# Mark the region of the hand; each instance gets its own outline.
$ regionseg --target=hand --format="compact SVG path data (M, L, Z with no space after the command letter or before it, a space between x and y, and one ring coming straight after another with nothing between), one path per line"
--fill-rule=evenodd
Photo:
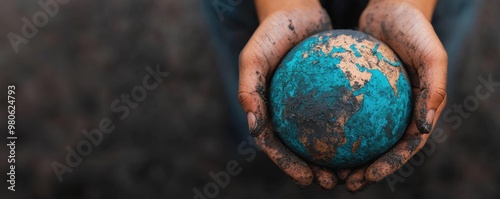
M360 19L359 26L361 30L374 36L388 45L395 51L404 63L409 74L412 86L414 106L415 107L411 122L401 140L389 151L371 164L354 171L347 177L346 188L354 192L362 189L371 182L376 182L393 173L403 165L424 146L446 103L447 54L429 21L435 4L435 0L371 0Z
M283 1L255 0L257 9L261 23L240 54L240 67L239 100L247 115L251 135L255 136L257 145L264 151L274 163L301 186L309 186L315 178L321 186L326 189L332 189L336 183L336 176L330 171L314 166L310 166L284 146L273 130L267 110L266 96L268 87L274 71L287 52L302 40L311 35L331 28L331 23L328 15L317 0L289 0Z

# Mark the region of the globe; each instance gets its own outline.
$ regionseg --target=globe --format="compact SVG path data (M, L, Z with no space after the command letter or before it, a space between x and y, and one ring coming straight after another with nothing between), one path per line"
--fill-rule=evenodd
M295 154L315 164L331 168L350 168L362 165L372 161L393 147L402 136L409 122L411 111L411 89L408 76L402 63L397 56L388 46L371 36L358 31L350 30L333 30L320 33L307 38L297 45L285 56L273 75L269 92L269 107L271 115L271 120L277 133L281 139Z

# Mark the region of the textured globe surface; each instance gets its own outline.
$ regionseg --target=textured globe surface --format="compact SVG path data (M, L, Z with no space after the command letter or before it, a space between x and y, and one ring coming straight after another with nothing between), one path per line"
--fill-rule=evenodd
M270 110L274 127L284 143L295 153L303 158L319 165L334 168L345 168L358 166L373 160L389 150L400 139L408 124L411 112L411 89L408 77L401 62L397 56L389 47L373 37L358 31L346 30L333 30L320 33L307 38L292 49L285 57L275 72L270 89Z

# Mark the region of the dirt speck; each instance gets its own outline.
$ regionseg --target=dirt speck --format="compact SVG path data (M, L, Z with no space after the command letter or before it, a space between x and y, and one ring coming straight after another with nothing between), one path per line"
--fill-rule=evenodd
M352 153L354 154L358 149L361 142L361 136L360 138L359 136L357 141L353 143L352 147L351 152Z
M348 79L351 79L352 77L352 75L350 71L345 71L345 74Z
M288 27L291 31L295 33L295 28L292 23L292 21L293 20L289 19L289 23Z

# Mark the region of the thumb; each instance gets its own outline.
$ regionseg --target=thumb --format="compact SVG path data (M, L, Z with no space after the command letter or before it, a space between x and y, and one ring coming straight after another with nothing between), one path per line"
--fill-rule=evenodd
M240 103L247 115L248 122L250 134L255 137L259 135L264 129L266 125L269 120L267 113L266 83L265 76L262 71L262 68L256 68L252 70L250 69L254 67L247 67L240 69L240 75L239 92L238 97ZM254 74L247 74L252 72Z
M422 133L430 133L441 112L438 108L443 106L441 105L446 102L446 87L447 65L447 53L441 45L439 45L428 52L428 55L422 59L422 63L417 69L418 77L420 81L419 87L420 91L416 97L415 110L415 120L418 130Z
M272 75L281 60L292 47L306 37L315 33L331 28L329 19L327 17L326 11L322 10L310 14L306 11L301 10L292 12L278 12L267 17L260 25L254 33L240 54L239 63L239 101L247 115L250 132L252 136L258 136L264 129L269 121L267 113L267 86Z
M411 23L400 24L396 27L414 31L406 31L404 36L390 42L400 42L399 45L393 45L396 46L395 50L401 57L404 62L410 64L409 69L412 86L416 94L414 112L416 125L420 133L430 133L440 114L446 102L446 93L447 71L448 58L447 53L429 21L419 12L418 20L413 19ZM402 23L406 21L403 20L396 23ZM403 48L401 45L405 45ZM418 27L419 29L413 28Z
M418 10L414 8L411 4L397 4L396 8L381 12L376 10L372 10L363 14L363 29L375 36L390 46L398 55L405 64L409 73L413 89L416 94L414 114L417 128L422 133L429 133L432 129L433 125L440 114L439 107L445 103L446 96L447 54L428 19ZM377 20L371 23L365 22L371 18L367 16L379 14Z

